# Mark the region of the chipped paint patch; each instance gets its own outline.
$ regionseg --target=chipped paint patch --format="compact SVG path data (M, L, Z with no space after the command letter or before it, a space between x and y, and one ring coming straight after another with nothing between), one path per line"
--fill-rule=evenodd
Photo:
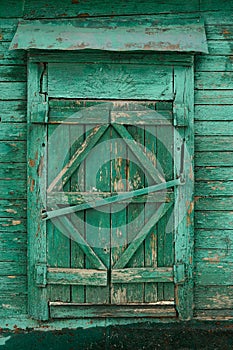
M0 336L0 346L2 346L6 345L6 342L11 339L11 336L3 337Z

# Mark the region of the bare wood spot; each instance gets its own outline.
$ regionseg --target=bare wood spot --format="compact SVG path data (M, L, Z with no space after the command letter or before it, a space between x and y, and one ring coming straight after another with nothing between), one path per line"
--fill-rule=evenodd
M19 220L12 220L12 224L13 226L21 224L21 221Z
M6 209L6 212L16 214L18 212L16 210L12 209Z
M37 171L38 176L41 177L44 163L44 157L43 155L40 159L40 160Z
M30 167L34 167L35 165L35 160L31 159L29 159L29 165Z
M31 179L30 191L33 192L34 191L35 181L34 179Z

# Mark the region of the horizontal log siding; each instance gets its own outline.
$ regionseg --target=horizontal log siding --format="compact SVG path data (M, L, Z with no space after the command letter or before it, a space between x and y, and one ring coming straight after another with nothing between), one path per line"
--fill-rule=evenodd
M205 20L210 55L197 55L195 62L195 174L196 181L195 186L196 201L195 212L195 316L201 318L232 317L232 312L229 312L232 307L233 273L233 248L232 244L233 228L233 144L232 140L233 110L233 29L230 11L219 13L226 5L229 10L233 8L233 0L223 3L219 1L201 0L200 9Z
M195 316L201 318L231 315L228 309L232 308L233 282L232 277L233 253L233 227L232 222L233 200L232 192L233 186L233 148L232 144L233 94L233 29L231 11L233 7L233 1L202 0L185 3L179 0L165 2L160 0L143 2L128 1L126 8L110 2L112 6L104 6L96 1L63 2L49 2L45 0L25 0L25 18L58 18L84 16L88 13L92 16L109 15L172 13L178 13L182 16L201 12L206 24L208 43L210 54L197 56L195 60L195 139L196 155L195 159L196 191L195 252ZM1 23L0 38L0 127L0 189L1 193L0 206L0 316L12 317L26 315L27 292L26 283L26 258L27 244L26 221L26 60L26 54L21 51L8 51L10 41L13 36L19 19L23 17L23 0L3 0L0 4Z
M0 132L0 247L0 320L4 317L8 318L25 315L27 311L27 279L26 275L27 263L26 201L26 83L27 79L26 72L26 55L24 52L12 51L8 51L9 45L15 32L19 18L23 17L23 1L9 0L11 1L1 1L0 6L0 29ZM5 325L0 323L0 328Z

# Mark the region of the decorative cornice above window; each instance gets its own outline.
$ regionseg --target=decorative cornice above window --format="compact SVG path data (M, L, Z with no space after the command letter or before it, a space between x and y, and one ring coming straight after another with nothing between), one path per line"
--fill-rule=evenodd
M24 21L19 23L16 33L10 45L10 49L21 49L28 50L32 49L47 50L69 50L73 51L85 49L91 49L113 51L139 51L193 52L197 52L208 53L207 43L204 24L200 18L181 18L173 16L166 17L150 16L150 18L140 17L133 19L130 17L116 18L98 18L63 20L42 20Z

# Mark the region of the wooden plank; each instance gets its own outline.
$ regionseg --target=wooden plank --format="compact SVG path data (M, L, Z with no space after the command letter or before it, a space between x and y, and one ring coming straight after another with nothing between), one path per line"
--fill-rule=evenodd
M214 309L219 311L219 313L224 314L221 309L232 309L233 307L233 286L198 286L195 291L195 301L196 309L199 310L199 309L206 310Z
M195 252L195 257L197 262L202 262L200 261L206 262L211 264L214 263L229 263L229 264L233 263L233 254L232 256L233 250L230 250L227 246L227 249L218 249L214 248L212 249L210 248L206 249L200 248L202 249L196 249Z
M233 35L233 26L231 25L222 24L222 21L221 24L217 25L208 25L205 27L206 29L207 40L226 40L231 41L233 38L232 33Z
M27 290L27 278L26 274L25 276L8 275L10 276L0 276L0 295L4 295L6 293L17 293L22 293L26 294Z
M222 137L216 136L198 136L196 137L195 138L195 151L199 152L202 151L233 151L233 149L232 136L220 136ZM229 160L229 156L228 154L228 158Z
M168 53L164 52L162 53L158 53L146 51L140 52L141 51L129 52L118 52L117 55L113 52L109 51L101 52L101 50L97 51L93 50L88 50L77 52L79 53L70 51L61 57L61 55L55 51L46 50L42 51L30 52L30 61L33 62L43 61L44 62L54 62L85 63L90 63L113 64L118 63L116 64L145 65L157 65L161 66L192 65L193 61L192 57L188 54L176 55L178 54L172 52ZM10 52L19 52L16 50ZM1 44L0 46L0 53L1 51Z
M199 211L196 211L195 216L195 227L198 229L202 228L209 229L231 229L232 227L233 221L232 212L230 211L207 211L203 212Z
M107 284L107 272L106 270L100 271L102 270L84 269L59 268L48 268L47 277L47 282L48 284L57 285L86 285L106 286Z
M175 264L184 264L186 267L186 273L189 277L181 284L176 284L175 289L175 303L180 319L188 319L192 318L193 312L193 254L194 228L194 200L193 196L194 188L193 164L194 152L194 115L193 111L194 103L194 75L192 68L181 68L175 67L174 74L174 90L175 94L174 107L174 113L177 113L177 107L184 105L186 108L186 117L187 127L180 130L174 134L174 176L178 177L182 171L185 178L185 186L180 186L175 189L175 202L174 209L176 213L173 224L175 228L174 236L175 252ZM182 108L181 108L180 120L183 117Z
M220 3L216 0L200 0L200 10L203 11L209 11L207 10L215 11L219 10L221 11L222 9L227 10L231 10L233 9L233 5L231 1L224 0Z
M28 212L28 294L28 312L30 316L40 320L45 320L49 317L47 288L38 288L35 279L35 267L38 263L43 265L47 264L47 251L46 222L41 221L41 213L46 206L47 170L46 166L47 162L47 132L46 125L37 125L33 124L28 120L27 134L28 146L28 150L27 159L29 160L28 173L27 199L29 203L34 203ZM41 82L44 72L44 65L32 64L28 64L28 82L27 86L28 92L28 115L34 112L34 102L40 103L45 102L45 95L40 94L41 88Z
M8 18L21 17L23 16L23 12L24 2L23 0L16 1L18 0L2 0L0 5L0 9L1 17L5 18L6 17ZM8 10L11 9L11 11Z
M0 82L26 82L27 80L27 75L26 66L24 65L7 65L3 66L0 66Z
M104 126L98 126L94 128L93 128L82 145L74 154L69 161L63 168L60 172L50 184L47 190L49 192L50 192L54 189L58 190L62 188L62 185L63 184L67 184L66 183L77 168L83 161L87 156L90 151L96 144L100 138L104 133L107 130L108 126L106 125L102 125ZM60 183L61 178L62 179L62 184Z
M209 166L211 167L196 167L195 170L195 180L198 181L215 181L222 180L228 181L233 180L233 167L213 167Z
M6 141L13 140L22 141L26 140L26 124L24 123L3 123L1 124L0 133L0 139L1 141L6 140Z
M1 162L21 162L25 163L26 161L26 142L22 141L23 142L15 141L17 142L7 141L1 141L0 144L0 156Z
M175 20L166 20L163 16L162 20L158 17L154 18L133 16L130 20L127 15L127 18L119 17L117 23L110 17L98 18L86 18L85 23L74 18L72 19L48 21L37 20L20 22L15 35L11 43L10 49L21 49L28 50L32 49L69 50L76 50L91 49L109 51L135 51L142 50L146 51L171 52L175 51L182 52L201 52L208 53L204 25L200 18L193 19L176 17ZM43 39L49 31L50 35ZM177 36L179 36L179 40L177 42Z
M144 267L154 268L158 265L157 261L158 257L158 234L157 225L155 225L150 231L144 242ZM151 161L155 167L158 167L158 163L155 162L158 157L157 150L158 152L157 137L157 126L145 126L144 136L145 140L144 142L146 155ZM145 282L144 285L144 302L152 303L158 301L158 283L154 282L150 283ZM148 201L144 207L144 221L146 222L153 214L158 207L158 204L153 203L153 204ZM144 186L147 182L150 185L154 182L148 178L150 177L144 177ZM155 109L163 106L156 104ZM162 108L159 109L162 110Z
M231 44L229 41L225 40L209 40L208 42L208 46L209 54L212 55L232 55L232 51Z
M38 1L34 0L32 1L26 1L25 6L24 14L26 18L46 18L48 13L53 18L76 17L97 16L133 14L145 14L145 3L141 1L135 2L131 0L127 2L127 5L123 3L116 3L108 2L100 3L97 1L84 1L82 0L78 3L65 3L60 0L55 4L51 3L47 4L45 0ZM172 13L181 13L199 11L199 5L197 0L195 0L191 3L181 4L179 0L172 1L170 0L165 3L161 0L155 2L151 0L146 2L146 14L163 13L171 12Z
M0 64L5 64L3 65L11 64L9 65L18 64L26 64L26 62L27 56L25 51L21 50L9 50L10 42L0 42Z
M233 72L229 72L223 71L225 72L197 72L195 75L195 89L204 90L222 90L233 89L233 82L232 84L233 78Z
M223 106L225 105L196 105L195 108L195 121L207 121L211 120L222 121L232 121L233 117L232 116L233 110L233 106L229 105Z
M195 133L196 135L215 136L213 135L225 136L229 135L229 136L233 135L233 123L230 121L212 121L214 122L206 121L197 121L195 124Z
M1 100L25 100L26 98L26 83L24 82L1 82L0 85L1 94L0 97Z
M93 318L111 317L115 318L124 317L128 317L132 318L137 317L154 317L152 318L161 317L176 317L176 313L175 309L173 305L136 305L131 305L125 306L121 305L120 307L116 305L107 305L109 306L99 305L66 304L58 303L50 303L50 313L52 318Z
M71 125L70 128L70 156L72 156L75 152L81 146L85 139L85 125ZM70 264L71 268L85 268L85 255L83 251L77 243L73 240L70 241L71 247ZM72 175L70 179L70 191L84 190L85 177L84 179L85 161L79 167ZM85 301L85 286L71 286L71 301L81 303ZM74 223L76 227L78 226L79 231L85 235L85 215L84 211L77 213L75 216L71 215L70 219L72 223ZM79 134L82 137L78 137ZM56 203L59 204L58 200Z
M211 264L208 262L197 262L196 265L195 281L197 285L208 286L214 285L219 286L221 286L226 285L224 286L232 285L232 272L233 264L231 263L224 263L212 262Z
M26 179L15 181L15 179L9 179L5 180L1 180L0 184L0 188L1 198L4 199L26 199Z
M112 196L111 192L82 192L50 192L48 196L48 202L52 208L54 204L73 205L83 204L87 202L96 201ZM164 191L152 193L146 195L142 195L137 197L130 198L127 200L119 201L118 204L125 203L144 203L146 202L151 203L172 202L174 198L173 192L167 190L165 194ZM121 194L126 194L126 192L122 191Z
M171 204L164 204L159 207L157 211L148 221L144 226L141 231L137 234L136 235L134 239L121 256L114 266L114 269L120 269L125 267L127 263L133 255L145 238L150 230L166 212L169 208Z
M26 213L27 207L26 200L10 199L0 199L0 217L4 217L21 218L26 218Z
M5 123L14 122L26 122L26 102L24 101L9 101L5 100L7 101L0 101L0 118L1 122Z
M233 185L232 181L209 181L207 182L197 182L195 186L195 195L198 196L232 196L233 186Z
M198 248L204 248L206 249L211 248L220 249L224 249L228 250L229 249L233 250L233 231L232 229L226 230L220 229L222 230L212 229L197 229L196 232L195 243L195 247Z
M196 166L233 166L233 152L215 151L210 151L206 152L197 152L195 155L195 162Z
M0 314L2 318L5 317L10 318L16 316L21 316L26 315L27 311L27 298L26 294L10 293L4 293L4 294L0 296Z
M215 56L205 55L201 55L197 57L195 64L195 68L196 72L224 72L232 72L233 70L233 62L232 55L221 55Z
M90 124L94 125L107 124L109 123L109 110L108 103L104 103L102 104L106 106L101 106L101 104L96 104L96 106L76 109L72 108L68 110L68 107L64 110L52 110L49 114L49 122L51 123L74 124L86 124L84 125Z
M142 267L131 267L133 268L117 269L112 270L111 279L112 283L133 283L154 282L173 282L173 268L165 268L159 267L161 268L154 267L156 268Z
M116 111L118 112L112 111L111 114L111 122L114 123L124 125L171 125L172 119L172 115L168 111L167 116L169 118L162 118L162 114L152 110L147 109L149 110L141 111Z
M172 76L171 67L163 67L134 65L126 65L110 64L112 65L100 64L91 65L85 64L69 64L51 63L48 70L49 78L49 96L53 97L74 98L91 98L118 99L123 97L126 99L158 99L167 100L172 99ZM66 77L68 84L64 91L64 77ZM143 74L144 80L140 79Z
M221 18L221 24L224 25L232 25L232 21L231 12L226 9L226 11L224 7L223 8L218 10L219 11L214 11L210 9L210 11L205 11L201 13L201 15L207 25L220 25L219 18Z
M99 190L103 192L106 191L111 192L111 166L110 162L111 158L111 131L109 127L101 137L95 149L92 149L85 161L85 190L88 191ZM111 214L110 205L101 209L90 209L85 212L85 229L86 239L103 263L105 268L109 270L111 265L111 258L110 253L111 245L110 241L111 233ZM99 304L107 304L110 300L110 293L109 286L100 287L92 286L88 286L86 289L86 297L85 301L88 303ZM93 263L87 260L86 263L86 268L94 268ZM98 152L98 158L95 156Z
M114 128L124 140L126 143L143 167L144 170L148 172L151 177L157 182L160 183L166 181L163 177L152 163L147 157L140 143L136 141L123 125L114 124Z
M166 266L170 266L174 265L174 231L170 229L173 215L174 206L173 205L164 216L159 221L156 228L157 232L157 264L159 267ZM157 127L157 155L160 168L161 167L165 177L166 181L168 181L173 178L175 178L175 174L174 157L174 130L172 126L166 127ZM165 284L159 283L158 286L158 300L174 300L174 283ZM174 189L174 200L175 198L176 189ZM160 104L158 107L162 108L164 106ZM181 162L178 160L179 164Z
M58 171L62 168L64 162L68 162L70 156L69 128L67 125L61 126L58 131L55 125L48 125L48 135L47 172L47 180L48 184L52 182L57 175ZM46 231L47 233L47 263L49 267L66 268L70 267L70 241L69 237L56 222L51 221L47 223ZM59 285L57 286L52 285L48 287L49 300L55 301L57 300L65 302L70 302L70 286ZM65 188L66 190L70 190L69 183Z
M79 232L77 228L72 223L68 218L64 217L60 220L61 219L56 219L56 227L60 230L63 235L65 234L66 236L76 241L80 246L83 251L87 256L90 261L91 261L95 268L104 270L105 268L104 264L102 262L96 254L92 248Z
M221 309L221 311L219 310L196 310L194 314L194 317L198 319L202 318L201 319L209 321L231 321L233 318L233 316L232 309Z
M207 90L203 91L199 90L195 90L195 103L201 105L225 105L223 104L231 105L233 104L233 100L232 91L230 90Z
M125 200L129 200L131 198L149 193L156 192L168 188L181 185L181 181L179 177L177 179L166 182L164 182L144 188L140 188L136 190L123 193L115 194L109 197L109 196L95 200L96 201L85 202L76 206L69 207L57 209L59 208L57 207L52 210L43 213L42 218L46 220L73 213L87 209L97 208L111 204L117 203ZM92 189L96 189L93 186Z
M18 19L5 19L1 18L1 22L0 37L1 42L6 41L10 41L12 40L16 30L17 29ZM1 12L1 17L3 17L2 14Z
M139 160L140 157L144 158L149 164L151 170L153 169L152 177L153 181L157 174L155 166L147 156L145 149L145 135L144 128L132 125L125 128L126 132L125 134L121 127L116 129L127 144L127 157L128 161L127 163L128 167L127 171L128 175L128 188L135 191L145 188L148 182L145 168ZM136 204L130 203L127 208L127 247L116 263L117 265L121 260L127 249L131 249L135 238L141 231L145 224L145 205L141 203ZM126 293L127 303L135 302L140 303L144 303L145 287L144 283L133 283L126 286ZM145 257L145 248L144 241L141 242L129 258L127 264L127 268L135 268L144 267ZM135 144L133 146L126 142L128 136ZM113 266L114 269L115 264Z
M10 180L17 179L19 180L26 179L26 164L24 163L12 163L14 164L8 163L1 163L0 170L0 178L2 179L6 179Z
M22 275L26 275L27 273L27 266L25 261L5 261L0 261L0 266L1 276L7 276L11 275L13 276ZM25 252L24 253L26 256Z
M129 189L129 175L127 158L128 156L127 147L123 139L119 137L114 128L111 128L111 159L111 191L119 193L123 193ZM111 252L110 250L111 258L111 267L118 260L120 256L127 246L127 207L125 202L122 206L120 203L111 207ZM111 280L110 282L111 304L122 304L127 302L127 286L122 283L116 284L114 285Z
M214 197L216 198L210 197L196 197L195 200L195 210L201 211L202 210L209 211L215 210L219 210L232 211L233 209L233 197Z
M19 262L23 263L22 262L26 265L26 256L27 242L27 238L25 233L16 233L18 234L11 233L5 232L7 233L1 233L0 236L0 247L1 261L8 261Z

